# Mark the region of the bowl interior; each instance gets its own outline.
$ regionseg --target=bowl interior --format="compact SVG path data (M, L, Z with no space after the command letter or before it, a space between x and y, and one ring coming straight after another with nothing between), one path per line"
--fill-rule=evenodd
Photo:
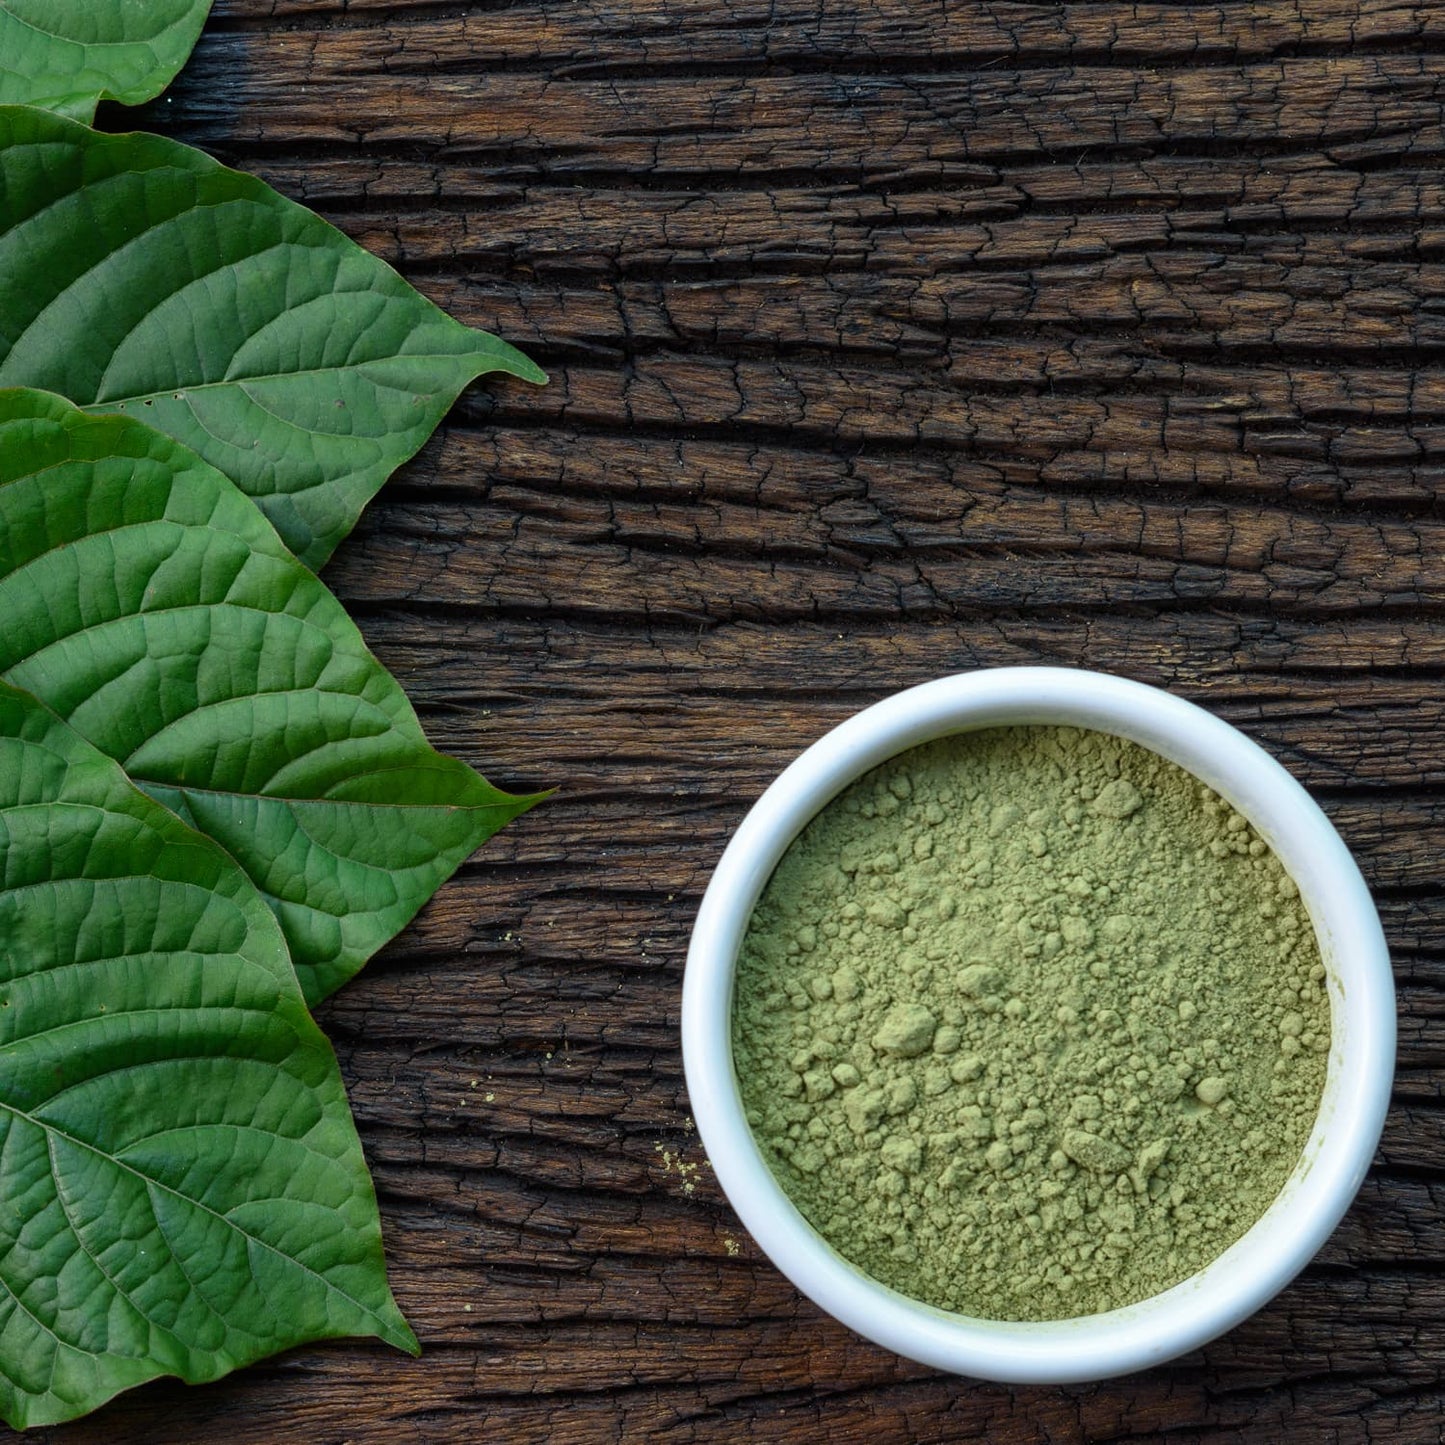
M695 1117L719 1181L751 1233L794 1283L847 1325L898 1352L937 1367L1013 1382L1065 1382L1127 1372L1192 1349L1252 1313L1301 1269L1339 1221L1363 1178L1382 1128L1394 1059L1394 1001L1385 941L1367 889L1343 842L1313 800L1268 754L1228 724L1172 695L1115 677L1066 669L1018 668L949 677L896 695L836 727L785 770L749 813L722 858L699 911L687 964L683 1012L684 1061ZM820 809L856 779L901 751L952 733L1017 724L1068 725L1112 733L1153 750L1203 780L1252 823L1299 886L1327 971L1332 1037L1322 1106L1300 1161L1271 1207L1243 1237L1203 1270L1158 1296L1101 1315L1038 1323L987 1321L946 1312L907 1298L858 1270L815 1233L773 1178L747 1126L732 1064L730 1010L738 953L753 907L787 846Z

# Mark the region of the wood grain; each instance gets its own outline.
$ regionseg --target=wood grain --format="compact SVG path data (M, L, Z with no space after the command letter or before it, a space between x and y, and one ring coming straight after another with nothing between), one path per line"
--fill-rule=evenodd
M417 702L433 738L510 786L558 785L558 796L490 843L387 952L325 1009L377 1178L396 1288L427 1349L419 1363L360 1344L304 1349L206 1389L150 1386L78 1425L37 1433L49 1445L443 1441L1112 1442L1437 1442L1445 1429L1445 743L1445 372L1445 11L1408 0L1024 3L891 0L222 0L182 81L141 120L253 170L323 212L459 316L517 339L553 374L548 389L477 388L376 503L326 573ZM818 1314L761 1258L720 1197L690 1122L675 1032L691 914L727 835L772 775L825 728L895 688L954 670L1033 662L1104 667L1179 691L1244 727L1314 790L1355 850L1380 901L1400 979L1401 1063L1385 1140L1358 1203L1314 1265L1256 1318L1178 1364L1094 1387L1013 1389L942 1377L871 1347Z

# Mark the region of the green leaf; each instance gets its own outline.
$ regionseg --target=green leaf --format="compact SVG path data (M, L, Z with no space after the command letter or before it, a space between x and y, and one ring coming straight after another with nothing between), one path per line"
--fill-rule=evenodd
M102 97L134 106L159 95L176 75L193 49L213 0L91 0L0 0L0 103L35 105L88 122Z
M197 1383L307 1339L371 1334L414 1352L417 1344L387 1289L375 1201L333 1053L306 1012L274 920L230 858L128 783L123 772L33 698L0 682L0 1412L15 1427L57 1422L87 1412L126 1387L166 1374Z
M484 372L501 371L539 383L546 377L513 347L447 317L387 267L324 222L255 179L227 169L193 149L151 135L104 135L31 108L0 108L0 385L49 389L93 410L130 412L184 442L254 498L293 551L314 568L324 562L384 480L424 442L467 381Z
M134 782L223 846L241 864L280 920L306 997L314 1002L348 979L381 944L394 935L482 840L537 800L501 793L464 764L431 749L406 698L324 584L289 553L253 504L216 471L173 440L126 417L93 417L44 392L0 390L0 675L33 693L127 771Z

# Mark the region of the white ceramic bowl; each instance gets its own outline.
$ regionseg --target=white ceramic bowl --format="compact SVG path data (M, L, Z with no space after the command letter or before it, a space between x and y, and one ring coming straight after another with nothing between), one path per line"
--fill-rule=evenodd
M1278 763L1236 729L1194 705L1154 688L1104 674L1060 668L1011 668L952 676L901 692L854 716L812 745L778 777L749 812L722 857L700 907L685 968L682 1032L686 1077L697 1126L719 1181L752 1236L799 1289L855 1331L916 1361L962 1374L1016 1383L1069 1382L1109 1377L1161 1363L1205 1343L1251 1314L1288 1283L1324 1243L1357 1193L1379 1140L1391 1088L1395 1048L1394 994L1385 940L1365 883L1347 849L1318 806ZM1244 1236L1206 1268L1162 1294L1105 1314L1041 1323L997 1322L950 1313L913 1300L872 1279L835 1252L808 1224L771 1175L746 1122L732 1063L731 1012L737 956L754 905L788 844L839 791L896 753L947 734L1016 724L1070 725L1116 734L1161 754L1201 778L1249 820L1297 883L1315 929L1327 971L1333 1037L1321 1110L1300 1161L1272 1206Z

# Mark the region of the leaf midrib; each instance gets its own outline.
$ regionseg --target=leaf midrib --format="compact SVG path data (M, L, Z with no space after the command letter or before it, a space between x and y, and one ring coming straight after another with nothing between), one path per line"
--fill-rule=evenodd
M195 787L188 785L164 782L135 775L138 781L181 794L221 798L236 798L289 806L323 805L327 807L384 810L440 811L451 813L485 812L510 806L509 800L488 803L400 802L376 802L324 797L292 797ZM367 777L379 776L387 772L399 772L405 769L368 770ZM324 846L312 838L317 847ZM380 867L377 871L391 871Z
M486 352L429 352L417 351L345 364L281 372L263 372L219 380L182 385L178 388L165 388L144 393L133 393L81 405L81 410L93 414L120 405L164 399L185 401L189 394L227 389L243 389L257 383L310 379L338 374L363 372L370 366L385 366L417 360L427 363L468 360L484 356ZM403 395L406 389L383 384L368 378L379 389ZM343 439L352 440L356 434L335 433ZM258 398L250 397L256 405L268 410ZM309 434L327 436L326 432Z

